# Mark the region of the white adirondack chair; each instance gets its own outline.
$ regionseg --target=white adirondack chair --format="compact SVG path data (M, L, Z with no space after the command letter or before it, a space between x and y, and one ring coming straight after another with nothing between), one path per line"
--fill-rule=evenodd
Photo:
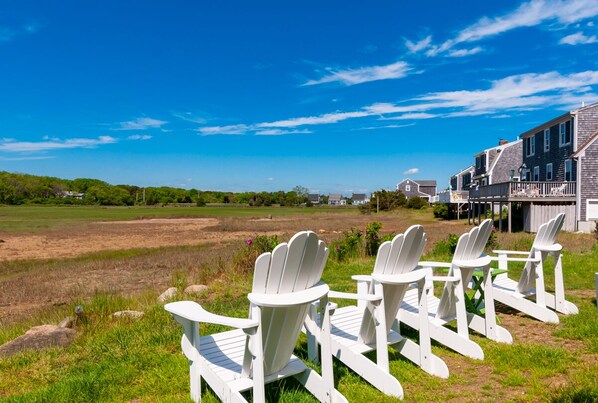
M491 339L499 342L512 343L512 337L507 330L497 325L495 315L490 273L490 266L491 258L483 253L492 228L491 220L487 219L467 233L460 237L451 263L433 262L419 262L420 267L429 275L428 280L445 282L440 299L434 295L432 284L427 284L430 289L428 293L429 325L429 333L431 338L461 354L476 359L484 359L484 354L480 346L469 338L469 328ZM484 277L483 281L485 292L485 318L466 311L464 293L472 277L474 270L482 269ZM419 294L417 290L409 290L404 298L398 317L400 321L415 329L421 329L421 323L417 312ZM439 268L449 269L447 276L434 276L433 271ZM444 325L456 320L457 324L456 332Z
M540 226L530 251L524 252L501 250L495 250L494 253L498 254L499 269L508 270L508 261L514 261L525 262L525 266L518 282L509 278L507 273L497 275L493 282L494 298L502 303L544 322L559 323L559 318L553 310L565 314L578 314L578 308L572 303L565 300L565 295L562 268L562 246L556 242L556 238L563 225L565 214L561 213L554 218ZM554 256L555 284L555 295L545 292L543 269L548 256ZM524 258L513 258L508 255L528 255ZM535 296L535 301L527 298Z
M374 386L386 394L399 398L403 398L403 390L398 380L389 373L388 345L392 346L397 351L429 373L446 379L449 373L446 364L431 352L431 342L427 333L427 313L425 291L425 271L413 272L421 255L426 241L422 226L411 226L404 234L397 235L392 242L385 242L380 246L373 273L369 275L360 275L351 277L358 282L358 294L330 292L330 297L355 299L359 301L357 305L338 308L331 317L332 331L331 345L333 354L346 365ZM396 318L402 298L411 283L417 283L418 287L420 317L421 321L420 345L401 336ZM313 310L306 321L308 337L308 353L313 360L317 351L316 341L322 343L318 336L311 334L310 330L319 319ZM376 350L376 362L372 361L362 354Z
M164 306L184 328L182 340L182 350L190 362L191 397L195 401L201 401L201 383L202 377L222 401L230 402L246 402L241 392L253 389L253 402L265 402L265 384L292 375L322 402L344 402L348 401L334 388L332 361L329 343L330 323L327 309L323 309L321 324L313 329L322 341L322 376L308 367L298 358L292 354L307 313L313 302L319 301L322 307L327 307L328 286L319 282L329 251L312 231L297 233L289 242L278 245L272 253L264 253L256 260L252 291L248 296L251 303L249 319L231 318L210 313L194 302L186 301L170 303ZM202 322L229 326L237 329L200 337L199 326Z

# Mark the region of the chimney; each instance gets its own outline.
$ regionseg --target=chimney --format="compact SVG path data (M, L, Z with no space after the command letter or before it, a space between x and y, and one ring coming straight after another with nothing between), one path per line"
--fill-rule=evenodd
M508 140L500 139L499 140L499 146L501 146L509 143L509 141Z

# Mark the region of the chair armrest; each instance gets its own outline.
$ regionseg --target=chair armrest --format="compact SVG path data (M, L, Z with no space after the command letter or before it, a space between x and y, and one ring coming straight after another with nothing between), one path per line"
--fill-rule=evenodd
M501 250L493 250L492 252L499 255L504 254L510 255L508 254L515 255L529 255L529 251L525 252L523 251L519 251Z
M350 278L356 281L360 281L371 282L372 278L371 275L354 275Z
M457 260L453 262L456 266L463 268L478 268L489 265L492 260L490 256L485 255L476 259L466 260Z
M255 328L259 325L257 321L250 319L235 318L214 314L207 311L197 303L193 301L179 301L166 304L164 307L170 313L194 322L212 323L241 329L246 329Z
M451 263L443 262L434 262L420 261L422 262L418 262L418 266L422 267L423 268L430 268L434 269L439 268L450 268L452 264Z
M392 275L384 274L373 274L372 277L375 280L383 284L408 284L420 281L425 278L426 272L422 270L417 271L412 271L407 273L399 274L390 274Z
M558 244L553 244L551 245L544 245L534 246L535 249L545 252L557 252L562 250L562 245Z
M536 263L540 261L540 259L532 258L516 258L494 257L494 256L490 258L493 261L498 261L517 262L532 262Z
M317 285L305 290L287 293L276 294L248 293L248 299L254 304L261 307L279 307L301 305L311 303L322 298L324 296L329 292L329 286L323 283Z
M330 291L328 295L331 298L350 299L370 301L374 302L375 301L379 301L383 298L381 296L377 296L373 294L366 294L348 293L344 292Z
M458 277L454 276L432 276L431 279L433 281L453 282L457 282L461 280Z

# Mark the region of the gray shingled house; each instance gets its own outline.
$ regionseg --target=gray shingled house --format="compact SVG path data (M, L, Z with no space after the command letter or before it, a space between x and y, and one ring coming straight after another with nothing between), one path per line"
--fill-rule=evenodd
M514 202L522 204L523 214L523 229L534 233L541 224L560 212L566 213L564 230L589 232L594 229L598 216L598 102L564 114L520 134L523 145L521 149L522 163L518 170L520 180L515 176L511 179L488 182L489 186L479 188L470 192L470 201L477 204L483 204L506 203L509 209Z
M429 200L436 195L437 182L434 180L421 180L415 181L409 178L402 181L396 185L396 190L402 192L408 199L412 197L419 197Z

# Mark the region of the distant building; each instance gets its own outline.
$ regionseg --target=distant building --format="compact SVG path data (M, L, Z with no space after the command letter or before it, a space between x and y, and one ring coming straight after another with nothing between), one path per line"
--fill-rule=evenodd
M354 205L362 205L370 202L370 199L365 195L367 194L356 194L354 193L351 198L353 202Z
M321 203L322 201L321 196L318 194L308 194L307 198L309 202L315 205L317 205Z
M396 185L396 190L402 192L408 199L412 197L420 197L430 201L430 199L436 195L437 183L435 180L421 180L415 181L411 179L406 179Z
M84 199L85 195L85 193L81 193L72 191L64 191L58 196L62 198L67 198Z
M521 173L520 169L522 162L522 140L518 140L510 143L506 140L500 140L499 145L485 150L475 155L475 163L473 180L476 185L481 186L486 186L491 184L518 180L525 172Z
M346 205L346 200L342 195L338 194L329 194L328 204L331 205L335 206Z

